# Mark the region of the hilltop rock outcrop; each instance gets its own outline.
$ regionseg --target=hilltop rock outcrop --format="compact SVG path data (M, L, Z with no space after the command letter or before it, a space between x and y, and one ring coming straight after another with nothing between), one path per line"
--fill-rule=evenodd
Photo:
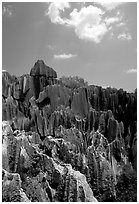
M47 66L42 60L38 60L35 64L33 68L31 69L30 73L31 79L32 77L33 89L34 95L36 99L39 97L39 93L44 90L42 88L46 86L54 83L54 79L57 78L57 74L52 68Z
M57 74L52 68L47 66L42 60L38 60L29 73L18 77L12 76L7 72L3 71L2 80L2 158L3 177L2 184L3 196L2 198L4 202L16 201L25 202L71 202L118 201L119 190L123 184L120 179L124 182L125 169L129 166L130 174L136 175L137 167L137 91L134 93L128 93L120 89L118 90L110 87L105 89L99 86L94 85L81 87L77 86L70 88L70 83L67 87L57 79ZM134 177L134 183L136 187L135 176Z

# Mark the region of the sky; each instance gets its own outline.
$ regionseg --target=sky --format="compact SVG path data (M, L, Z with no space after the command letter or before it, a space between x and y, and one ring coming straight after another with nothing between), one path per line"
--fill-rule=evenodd
M29 73L37 60L42 59L47 65L51 67L57 72L58 78L62 76L78 76L84 78L88 83L105 87L110 86L118 89L121 88L129 92L134 91L137 86L137 2L132 2L128 3L124 2L111 2L107 3L102 1L98 3L90 2L77 2L71 3L65 2L39 2L2 2L2 69L7 71L11 74L18 76Z

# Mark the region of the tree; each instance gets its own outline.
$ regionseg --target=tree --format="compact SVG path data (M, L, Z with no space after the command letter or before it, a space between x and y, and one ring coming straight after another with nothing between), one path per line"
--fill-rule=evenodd
M76 89L81 87L88 86L88 81L87 83L84 79L77 76L72 76L74 77L69 76L71 77L62 76L59 80L60 83L67 87L72 89Z

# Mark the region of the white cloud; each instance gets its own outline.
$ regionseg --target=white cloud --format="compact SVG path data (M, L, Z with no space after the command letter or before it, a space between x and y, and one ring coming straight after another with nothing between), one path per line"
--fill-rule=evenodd
M81 8L80 12L79 10L78 12L77 9L75 9L73 10L70 15L71 19L70 21L70 25L74 26L75 30L75 32L80 39L88 40L93 41L96 43L98 43L100 42L107 31L107 27L106 27L105 23L101 22L102 21L102 17L103 13L101 9L98 8L91 5L90 6Z
M137 69L132 68L128 70L125 72L128 74L137 73Z
M56 46L52 44L53 45L49 44L48 47L50 50L55 50L56 48Z
M113 32L110 33L110 38L113 39L114 39L114 35L115 36Z
M57 2L53 2L49 4L47 15L48 15L52 23L64 25L73 28L75 32L79 39L82 39L87 41L91 41L96 43L100 43L105 35L107 33L111 30L113 25L122 21L122 17L116 15L116 16L104 18L105 11L93 5L85 6L80 9L81 10L75 8L70 14L70 15L69 19L61 17L61 12L63 11L64 13L65 8L70 8L70 4L66 2L60 2L62 3ZM116 2L112 3L98 3L108 8L112 10L122 3L120 2Z
M120 21L121 20L117 17L112 17L111 18L107 18L106 17L105 22L108 27L109 25Z
M129 33L124 33L126 32L119 34L117 38L121 40L131 40L132 38L131 34Z
M2 9L2 15L4 16L11 17L13 13L12 12L12 6L10 5L6 6L3 6Z
M45 14L48 15L51 20L51 22L58 24L65 24L67 20L68 19L62 19L60 15L63 10L64 13L65 8L70 8L70 4L67 2L54 2L50 3L50 4L48 8L48 12Z
M77 9L74 9L70 14L70 19L62 19L60 16L60 11L63 10L63 12L65 8L69 8L69 4L64 2L61 4L53 2L49 6L47 15L50 17L51 21L52 22L58 24L64 24L67 26L73 27L75 30L76 35L81 39L92 41L96 43L99 43L102 39L106 32L108 31L105 23L103 22L101 22L103 13L101 9L98 8L91 5L87 7L82 7L80 11L77 11Z
M72 58L77 56L77 54L67 54L63 53L65 54L55 55L54 54L54 58L57 59L63 59L61 60Z
M96 2L98 3L94 3L100 5L107 10L112 10L119 6L120 5L124 3L125 2Z
M120 22L120 23L116 25L119 27L125 26L125 23L124 22Z

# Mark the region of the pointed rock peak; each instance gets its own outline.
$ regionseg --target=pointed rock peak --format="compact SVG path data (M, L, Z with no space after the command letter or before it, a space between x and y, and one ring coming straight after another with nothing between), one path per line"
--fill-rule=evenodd
M49 77L53 78L57 78L57 74L54 69L46 65L43 60L38 60L35 64L33 68L32 68L30 72L30 76L45 76L49 78Z
M2 70L2 76L3 80L5 80L9 82L10 83L14 82L14 80L15 82L17 78L13 75L9 74L10 73L6 70ZM3 82L4 84L4 81Z
M37 63L36 61L35 65L39 66L43 66L41 67L46 66L43 60L37 60Z
M2 70L2 73L6 73L5 72L7 73L7 70Z

